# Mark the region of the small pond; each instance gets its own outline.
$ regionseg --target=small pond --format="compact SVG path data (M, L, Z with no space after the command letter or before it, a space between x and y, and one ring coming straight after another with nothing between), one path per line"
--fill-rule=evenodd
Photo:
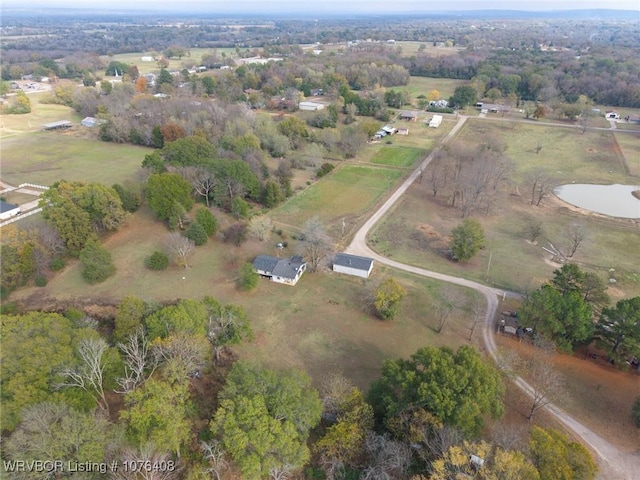
M608 185L584 184L569 184L556 187L553 191L562 200L575 206L598 213L614 217L625 218L640 218L640 199L633 196L632 192L636 191L640 191L640 185L622 185L618 184Z

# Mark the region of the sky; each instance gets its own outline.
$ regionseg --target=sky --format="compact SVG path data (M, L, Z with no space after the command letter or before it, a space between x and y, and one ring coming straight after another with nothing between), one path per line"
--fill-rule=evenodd
M386 12L417 11L430 12L464 10L515 10L538 11L584 9L607 9L640 11L640 0L530 0L523 2L508 0L400 0L393 1L385 0L324 0L317 2L309 2L302 0L236 0L232 1L210 0L183 0L179 1L163 0L33 0L27 4L18 0L3 0L4 7L27 6L31 7L40 6L71 7L90 10L103 9L169 10L180 11L202 11L217 12L225 11L252 12L322 11L341 12L369 12L373 13Z

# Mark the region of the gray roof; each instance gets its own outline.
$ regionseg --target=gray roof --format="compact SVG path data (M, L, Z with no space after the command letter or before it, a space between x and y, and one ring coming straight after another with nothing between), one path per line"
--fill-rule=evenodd
M295 279L300 269L305 263L302 257L298 256L283 259L266 255L258 255L253 263L254 268L275 276L291 279Z
M267 272L273 272L276 265L280 259L279 258L266 255L259 255L254 259L253 264L255 269Z
M368 271L371 267L373 260L372 258L359 256L349 254L341 253L337 253L334 259L334 265L343 266L353 268L359 270Z
M4 201L0 200L0 213L2 213L10 211L18 208L18 206L16 205L11 204Z

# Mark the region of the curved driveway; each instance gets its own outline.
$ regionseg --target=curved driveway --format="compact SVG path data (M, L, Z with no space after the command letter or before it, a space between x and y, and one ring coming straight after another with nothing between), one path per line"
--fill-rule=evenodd
M373 258L378 262L404 271L470 288L482 294L486 298L487 306L482 337L487 350L496 363L498 362L497 348L494 333L494 319L499 305L498 296L505 296L519 298L520 294L490 287L473 281L401 263L387 258L372 250L367 243L367 235L374 226L392 207L400 197L426 168L435 156L436 148L389 198L367 221L357 232L345 252ZM640 456L623 452L553 404L544 407L559 421L578 436L594 451L599 458L603 477L609 480L640 480ZM447 143L461 129L468 117L462 115L455 126L441 143ZM513 381L528 395L532 394L533 388L519 376Z

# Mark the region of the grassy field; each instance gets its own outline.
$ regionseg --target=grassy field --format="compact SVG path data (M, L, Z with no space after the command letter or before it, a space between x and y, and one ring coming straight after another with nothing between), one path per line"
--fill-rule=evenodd
M439 78L425 77L411 76L408 85L400 88L402 91L406 91L414 101L420 95L428 96L429 92L436 90L439 92L440 98L447 99L453 94L456 87L467 84L468 82L461 80Z
M137 172L141 171L141 163L149 149L137 146L111 143L76 137L73 131L41 132L14 136L3 139L1 148L2 158L2 179L10 184L31 183L49 185L59 180L99 182L110 186L114 183L121 183L127 180L135 180Z
M32 132L39 132L44 124L64 120L79 124L81 119L80 115L70 108L62 105L46 104L40 103L39 100L45 95L50 95L47 93L39 93L28 95L31 105L32 113L21 115L0 115L0 138L5 144L5 139L13 137L17 135Z
M370 209L396 182L404 173L399 169L376 168L348 164L340 166L331 173L274 210L270 214L274 221L297 228L301 227L307 219L316 216L322 220L330 232L339 236L342 224L340 219L345 218L349 227L362 215Z
M101 284L90 286L81 279L79 263L72 262L43 288L29 287L15 292L11 299L26 300L33 305L50 306L76 301L80 304L114 304L127 294L133 294L147 300L162 302L179 298L200 298L211 295L223 302L241 305L245 308L253 325L255 341L238 349L243 357L256 359L271 367L296 367L305 369L318 381L331 371L340 370L363 389L378 375L382 359L409 355L422 346L443 344L455 346L466 343L469 335L471 305L476 297L467 289L452 288L460 300L460 308L456 310L440 335L436 333L431 311L433 303L441 297L444 286L438 282L389 271L377 266L370 280L365 280L325 271L314 274L305 274L294 288L263 280L253 292L243 292L237 289L236 280L240 266L261 253L276 255L273 239L266 242L250 241L237 249L216 239L195 250L188 269L173 266L162 272L154 272L144 268L144 258L161 247L168 231L146 208L132 215L126 227L105 241L117 267L117 274ZM391 275L398 279L408 291L396 321L385 322L376 319L363 310L364 299L372 285ZM296 241L290 241L290 246L283 254L294 254ZM222 226L233 221L218 213Z
M640 131L636 134L626 133L616 133L615 137L628 166L631 175L637 178L640 177L640 153Z
M398 146L384 146L375 154L371 160L372 163L377 164L404 167L410 167L414 165L417 160L424 157L426 151L422 149Z
M403 56L412 56L421 52L429 55L433 57L446 56L452 55L460 53L460 52L465 49L456 47L433 46L433 42L396 41L393 45L395 47L401 47ZM423 44L424 48L421 51L420 49Z
M578 211L553 196L548 197L538 208L530 206L524 184L525 173L539 168L556 178L558 184L575 182L631 183L634 179L627 177L620 159L614 151L611 132L591 132L581 135L574 131L544 127L520 126L513 130L500 130L500 125L484 122L473 122L460 133L460 140L470 142L488 135L498 135L505 141L512 166L510 177L491 215L477 217L484 227L487 247L467 264L458 264L446 258L450 231L461 221L460 212L446 205L445 200L433 197L427 185L414 184L392 213L383 220L370 238L376 249L397 260L481 281L523 292L535 288L551 276L553 270L560 266L549 262L549 256L541 248L549 241L563 248L568 241L565 234L567 224L578 222L584 226L588 235L573 260L588 270L595 271L606 281L609 268L615 268L618 282L615 288L609 288L612 298L640 295L640 251L637 247L640 232L635 222L611 219ZM543 223L544 237L537 246L527 242L524 232L527 223L538 220ZM532 149L540 138L544 139L544 148L537 154Z

